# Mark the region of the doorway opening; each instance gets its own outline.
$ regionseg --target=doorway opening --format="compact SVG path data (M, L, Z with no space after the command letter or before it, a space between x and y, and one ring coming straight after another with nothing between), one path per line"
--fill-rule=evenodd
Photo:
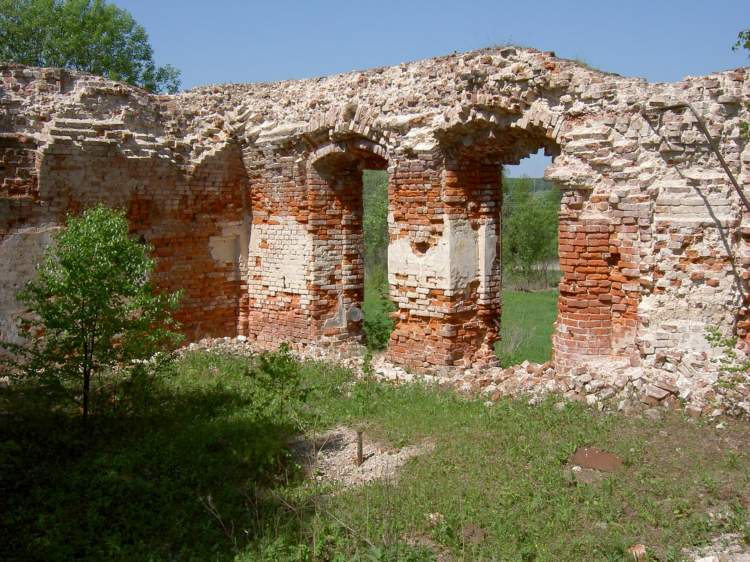
M362 174L363 226L364 288L363 311L364 319L363 332L365 345L372 351L380 351L386 348L396 322L389 316L396 308L390 298L388 276L388 245L389 241L388 224L388 174L386 170L365 169Z
M502 367L506 367L528 361L543 364L552 358L552 337L558 310L560 271L558 232L561 197L560 188L543 178L544 170L552 160L541 151L524 159L517 165L504 166L502 177L503 200L502 211L502 309L501 338L495 348Z

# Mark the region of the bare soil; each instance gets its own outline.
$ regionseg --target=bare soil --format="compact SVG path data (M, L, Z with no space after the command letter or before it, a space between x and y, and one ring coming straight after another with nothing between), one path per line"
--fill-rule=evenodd
M305 469L309 476L319 481L342 485L346 487L363 484L374 480L393 479L397 476L398 471L409 459L430 451L434 448L434 443L428 442L398 448L394 448L370 439L365 431L363 435L363 456L364 462L357 466L357 431L342 425L311 437L300 436L291 443L291 448L296 459Z

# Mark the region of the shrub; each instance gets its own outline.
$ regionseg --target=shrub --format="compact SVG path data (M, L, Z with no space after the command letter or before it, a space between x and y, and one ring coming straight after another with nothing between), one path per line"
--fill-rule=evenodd
M6 344L18 358L9 365L10 374L18 379L31 379L63 394L72 394L81 404L85 426L89 415L92 377L116 368L129 372L132 381L142 380L147 370L161 363L154 353L174 346L180 337L174 330L177 326L170 313L178 304L178 294L155 294L149 279L154 264L149 255L149 248L129 237L127 220L124 213L101 206L86 211L79 217L70 217L45 254L34 279L19 293L19 300L27 306L29 313L21 327L28 343L19 346Z
M385 350L395 323L390 317L390 313L396 308L388 296L387 274L384 268L374 268L368 272L366 280L364 310L364 324L363 329L365 336L365 342L369 350Z

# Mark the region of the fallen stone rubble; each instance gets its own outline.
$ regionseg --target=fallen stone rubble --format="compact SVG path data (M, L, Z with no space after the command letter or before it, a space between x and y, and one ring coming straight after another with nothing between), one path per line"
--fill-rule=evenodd
M687 560L691 560L694 562L750 562L750 549L739 533L728 533L720 536L714 539L709 545L701 547L686 549L683 552Z
M454 390L464 395L485 397L488 406L504 397L527 397L534 404L551 394L556 394L566 400L582 402L601 411L617 411L627 414L639 412L651 417L659 417L664 410L682 410L691 417L717 417L723 415L750 417L750 381L745 373L706 373L688 381L682 373L670 373L662 369L640 366L619 358L608 361L599 360L575 367L564 372L557 372L551 361L541 364L527 362L506 368L488 367L473 369L444 369L441 374L415 374L386 360L384 354L378 354L366 365L365 361L366 353L364 347L353 345L336 347L308 345L291 347L298 359L332 362L353 370L359 377L369 376L398 385L416 382ZM257 352L245 337L233 338L205 339L189 345L185 349L218 349L249 356Z

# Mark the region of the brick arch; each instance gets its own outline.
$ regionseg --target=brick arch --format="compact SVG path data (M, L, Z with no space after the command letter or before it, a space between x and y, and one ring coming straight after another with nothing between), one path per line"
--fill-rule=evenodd
M391 228L388 269L394 281L392 295L398 304L397 324L391 339L389 353L392 359L416 369L431 370L440 365L467 367L496 364L494 345L499 338L499 323L501 312L501 169L504 164L516 163L541 148L552 154L559 154L560 150L551 137L553 129L523 120L519 116L471 110L462 119L435 130L431 144L426 142L424 152L404 151L394 164L391 195L394 223Z
M313 112L308 119L308 125L300 131L312 146L322 148L341 141L355 141L371 145L367 149L377 154L386 149L381 143L385 132L375 124L380 114L380 110L362 103L348 102L333 107L324 112Z
M560 180L555 176L556 166L554 161L545 174L558 183L563 195L560 208L558 247L562 276L559 286L558 312L552 342L554 360L558 368L565 369L587 358L616 355L634 347L639 291L637 285L638 269L634 261L637 228L630 224L618 223L599 211L610 205L608 196L594 195L595 186ZM469 117L436 132L443 152L448 182L443 184L444 200L454 216L491 225L491 232L484 231L488 241L500 236L500 212L503 197L491 185L501 165L514 164L543 147L546 154L553 157L565 154L568 143L578 138L561 136L558 132L566 130L564 117L538 111L530 111L522 115L497 115L486 110L467 111ZM477 315L489 321L500 316L501 267L500 263L491 271L489 288L476 299L485 305L477 308ZM566 170L571 168L571 157L556 168ZM485 333L497 338L498 334L489 326ZM491 348L491 340L484 343Z
M389 156L387 148L371 139L362 137L355 137L342 140L326 142L316 146L312 149L307 159L309 165L322 170L329 168L345 167L350 166L372 169L383 169L387 167Z
M310 313L312 337L326 341L359 341L362 337L363 318L362 305L364 298L364 258L362 173L364 169L384 169L388 167L387 152L383 146L369 139L357 137L321 145L312 150L307 160L305 182L310 215L308 232L312 238L312 252L315 258L310 265L309 284L311 295Z
M441 146L443 151L459 159L483 160L501 165L519 164L520 160L534 153L540 149L544 149L546 155L554 157L562 153L557 134L564 123L564 118L543 108L539 109L531 109L522 113L507 113L495 108L478 108L469 106L444 125L434 130L434 137Z

